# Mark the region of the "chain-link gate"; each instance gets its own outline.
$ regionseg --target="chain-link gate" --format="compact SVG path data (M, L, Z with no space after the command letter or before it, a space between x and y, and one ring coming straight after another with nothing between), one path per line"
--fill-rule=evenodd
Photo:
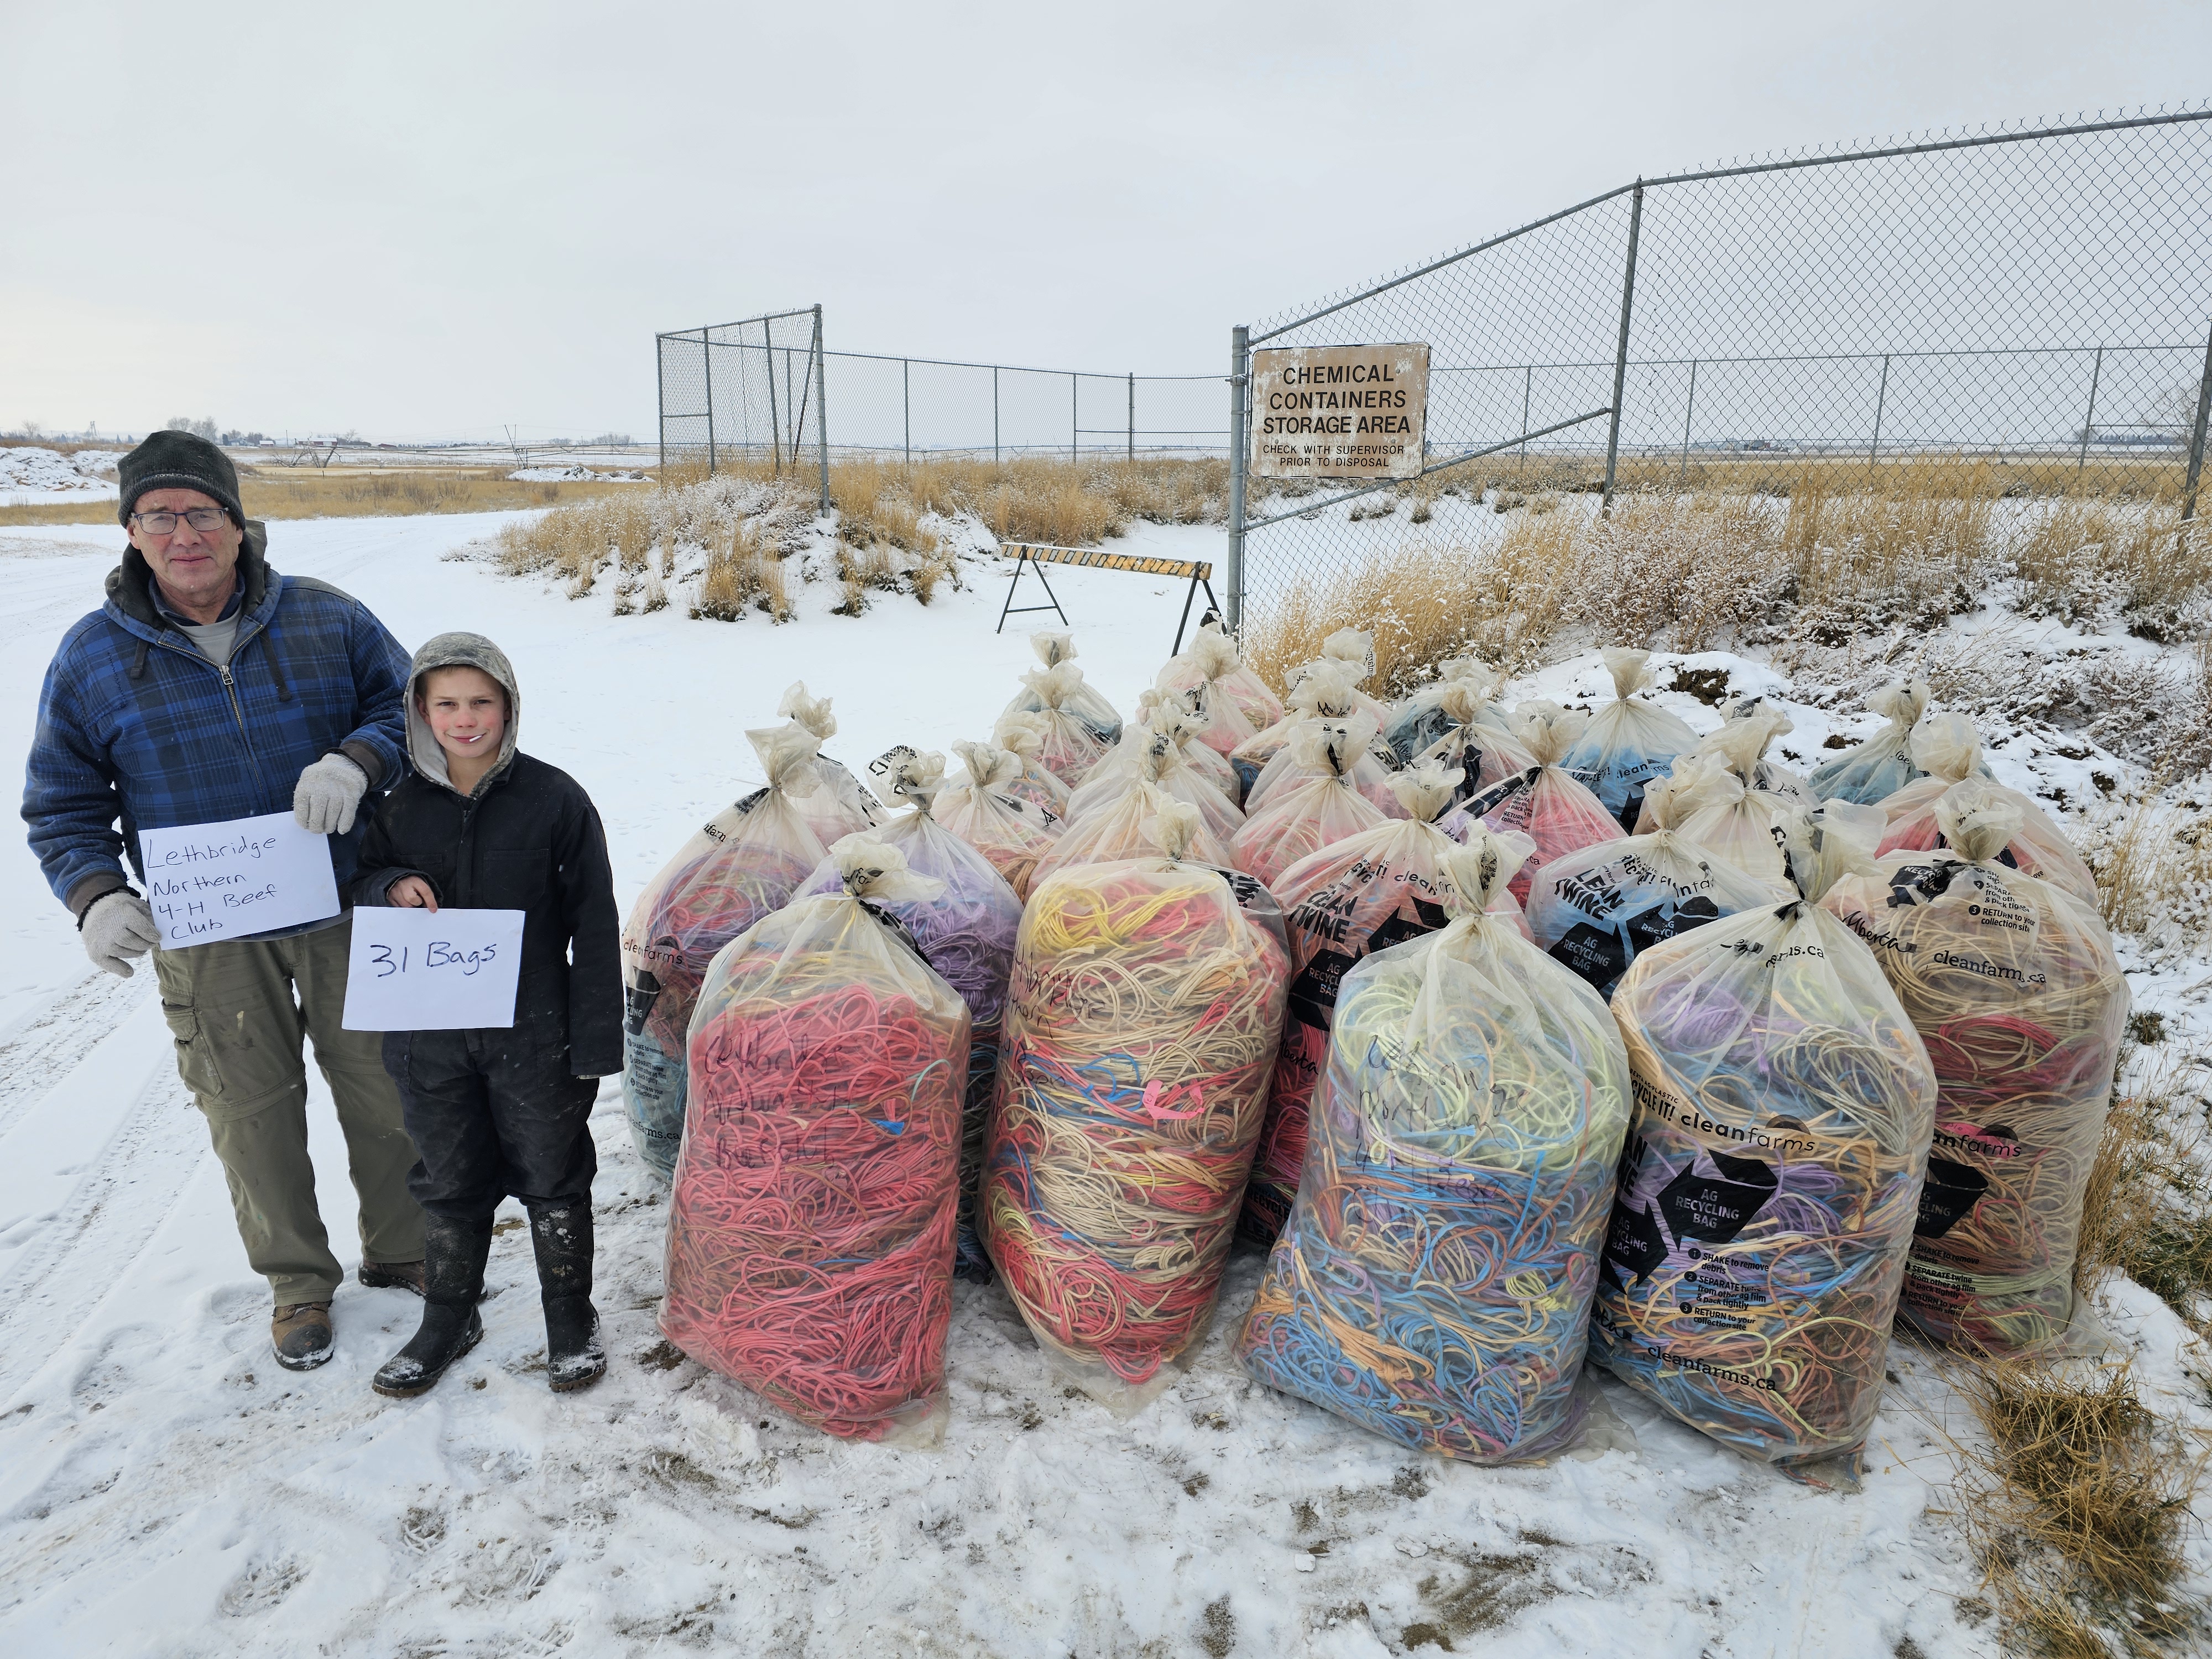
M1959 457L2001 470L2002 489L2049 494L2081 489L2180 500L2185 521L2196 509L2212 374L2212 106L2181 112L1799 156L1640 180L1389 279L1232 332L1229 604L1232 618L1345 568L1373 544L1352 530L1357 500L1405 484L1256 483L1251 477L1250 349L1419 342L1431 348L1423 464L1429 474L1479 461L1492 484L1562 489L1786 489L1809 474L1832 488L1869 488L1890 470ZM1449 538L1449 526L1401 524L1406 542Z

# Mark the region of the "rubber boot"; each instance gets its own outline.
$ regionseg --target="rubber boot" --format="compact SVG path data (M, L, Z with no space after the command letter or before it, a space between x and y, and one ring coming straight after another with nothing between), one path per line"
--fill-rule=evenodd
M557 1393L586 1388L603 1376L606 1364L599 1334L599 1317L591 1300L593 1253L592 1217L588 1201L538 1207L531 1212L532 1230L547 1330L547 1372L550 1387Z
M483 1332L477 1310L492 1235L491 1218L461 1223L428 1215L425 1231L424 1306L422 1322L415 1336L376 1373L371 1386L380 1395L400 1398L417 1396L434 1385L453 1363L477 1344Z

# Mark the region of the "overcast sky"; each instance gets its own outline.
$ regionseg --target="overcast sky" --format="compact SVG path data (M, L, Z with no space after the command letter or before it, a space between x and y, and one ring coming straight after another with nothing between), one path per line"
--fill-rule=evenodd
M789 5L107 4L0 1L0 424L140 430L181 413L279 434L352 428L382 439L653 432L654 331L820 301L831 347L1140 374L1212 371L1226 360L1228 326L1543 214L1634 176L1775 149L2010 118L2199 99L2212 92L2212 5L2136 0L1864 0L1860 3L1366 4Z

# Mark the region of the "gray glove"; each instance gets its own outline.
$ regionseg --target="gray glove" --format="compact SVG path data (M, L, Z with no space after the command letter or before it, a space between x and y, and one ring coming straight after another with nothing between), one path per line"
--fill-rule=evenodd
M358 803L368 787L368 777L360 766L343 754L331 752L304 769L295 787L294 808L296 821L312 834L343 834L353 828Z
M127 958L143 956L160 941L160 932L146 901L127 889L116 889L96 898L85 912L81 931L87 954L97 967L119 977L131 978L134 971Z

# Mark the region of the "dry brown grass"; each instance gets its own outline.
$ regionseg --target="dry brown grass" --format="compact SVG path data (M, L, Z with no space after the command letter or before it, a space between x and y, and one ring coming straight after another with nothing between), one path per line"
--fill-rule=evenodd
M517 482L500 472L450 469L355 472L241 468L240 495L249 517L274 520L324 518L459 514L561 506L619 494L648 495L652 488L634 483ZM110 499L0 507L0 524L112 524L116 503Z
M2212 589L2212 536L2179 534L2179 502L2168 495L2143 505L2120 503L2105 496L2069 496L2057 499L2016 542L2012 558L2022 584L2022 610L2093 627L2114 616L2126 616L2134 631L2155 639L2170 639L2184 626L2183 611L2191 599Z
M790 621L794 612L782 564L775 549L765 543L757 526L743 522L733 528L726 539L710 548L689 612L694 617L736 622L750 611L760 611L777 623Z
M2212 814L2168 804L2158 780L2148 785L2130 806L2092 825L2082 850L2097 879L2100 908L2106 923L2116 931L2138 933L2151 927L2184 896L2212 892ZM2212 641L2200 641L2194 656L2199 665L2212 658Z
M2058 1657L2177 1652L2204 1631L2203 1606L2183 1591L2185 1542L2206 1456L2204 1446L2146 1407L2125 1366L2051 1365L2041 1362L1990 1359L1967 1364L1954 1377L1987 1439L1965 1447L1958 1512L2015 1645Z

